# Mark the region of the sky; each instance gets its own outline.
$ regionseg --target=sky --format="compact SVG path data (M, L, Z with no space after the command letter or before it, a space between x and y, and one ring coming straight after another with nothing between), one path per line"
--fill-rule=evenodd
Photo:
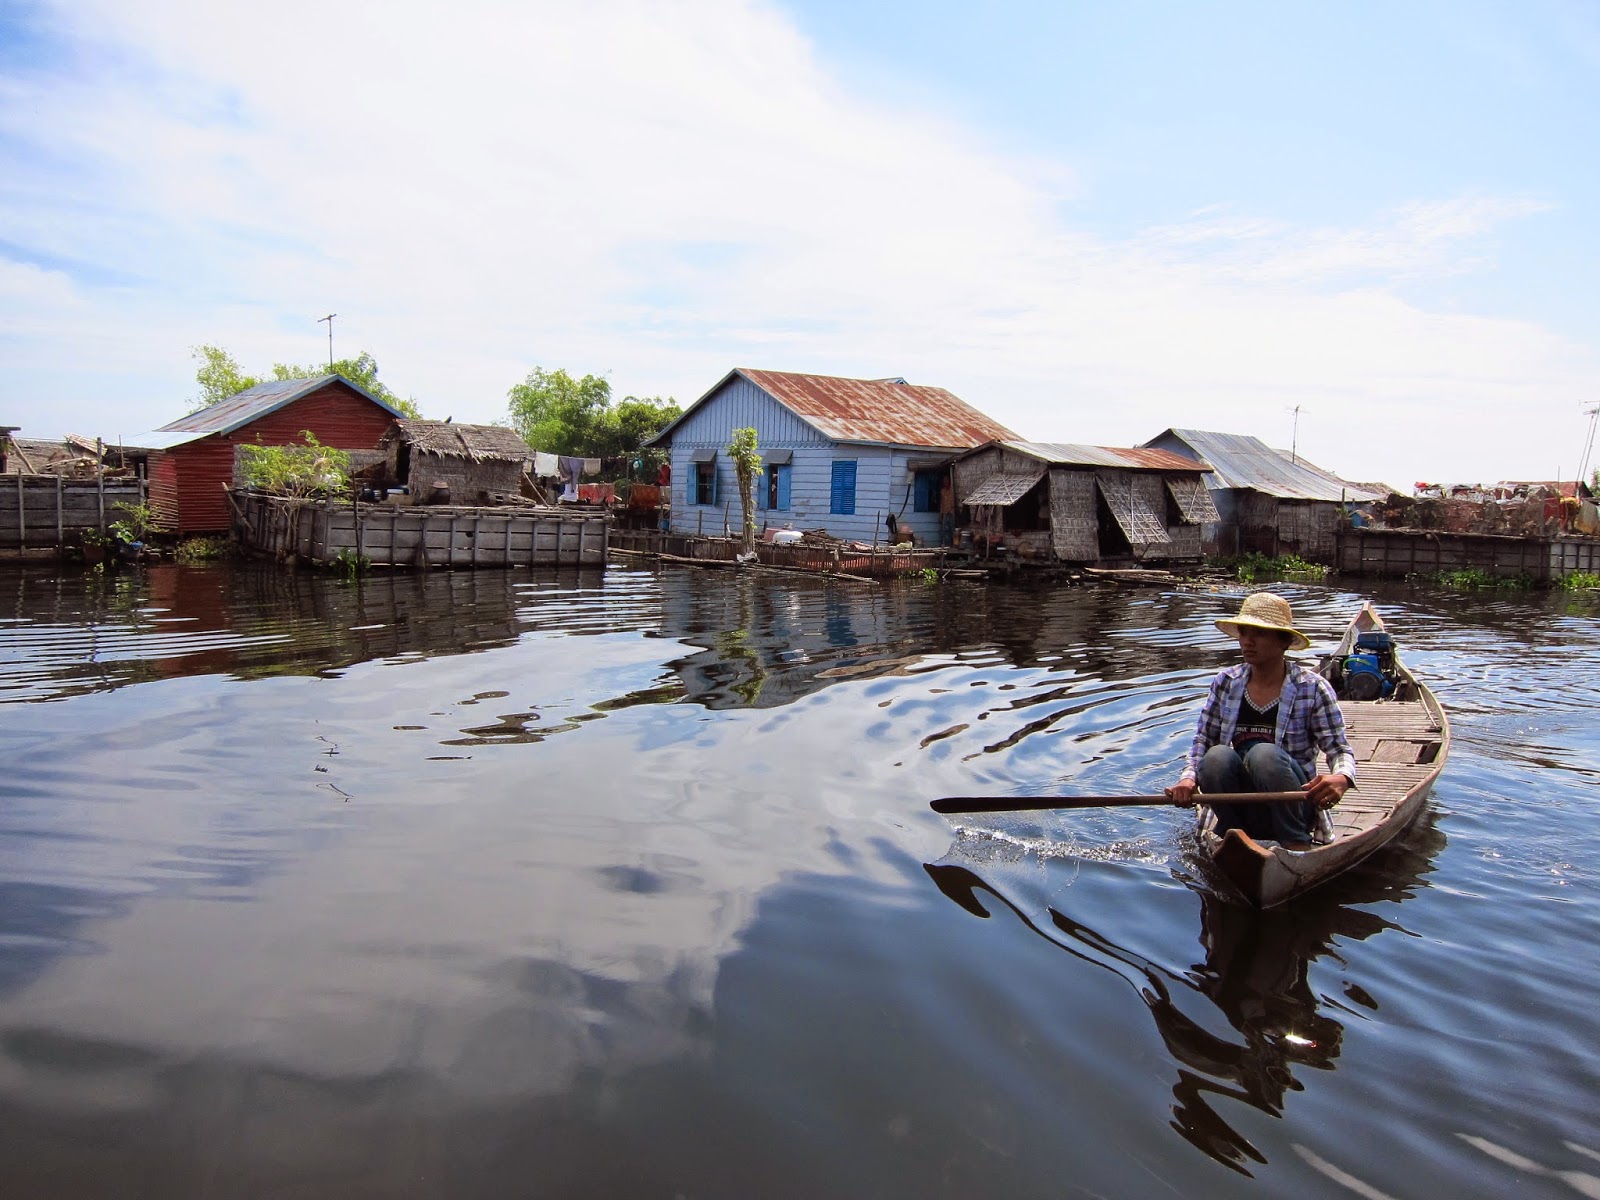
M1135 446L1172 427L1252 434L1351 479L1396 484L1574 477L1600 401L1600 12L1593 0L1204 3L923 0L654 0L234 3L229 0L0 0L0 419L26 437L130 438L182 416L196 401L194 346L221 345L250 373L327 360L330 312L335 357L372 353L385 383L434 418L506 423L508 391L535 367L606 376L615 394L696 399L737 366L940 385L1032 440Z

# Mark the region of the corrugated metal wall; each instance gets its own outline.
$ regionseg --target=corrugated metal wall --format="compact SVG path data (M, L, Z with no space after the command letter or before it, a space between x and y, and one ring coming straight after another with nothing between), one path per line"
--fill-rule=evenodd
M339 383L332 383L228 435L216 435L170 449L165 456L174 467L173 490L177 508L175 528L181 534L218 533L229 530L231 512L225 489L233 484L235 445L242 444L285 445L300 443L302 430L310 430L322 444L342 450L373 450L394 419L384 410ZM152 493L156 467L153 459Z
M912 529L921 544L934 544L938 531L938 513L913 514L907 461L927 457L929 452L854 445L834 445L741 376L734 377L674 431L671 444L672 488L671 530L676 533L720 535L725 525L736 534L742 521L737 482L727 449L736 428L756 428L758 450L789 449L794 453L790 467L790 506L788 510L765 509L766 490L761 479L756 485L757 521L776 528L825 529L833 536L867 542L886 540L885 516L905 510L900 527ZM696 465L692 456L696 450L715 450L718 505L689 505ZM834 461L856 462L855 514L847 515L830 512Z

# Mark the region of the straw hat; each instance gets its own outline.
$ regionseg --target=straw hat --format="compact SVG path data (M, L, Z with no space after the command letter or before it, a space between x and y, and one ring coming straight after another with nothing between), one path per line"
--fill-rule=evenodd
M1238 617L1216 621L1217 628L1232 637L1237 637L1240 625L1287 633L1293 636L1289 649L1302 650L1310 646L1310 639L1293 627L1291 605L1282 597L1270 592L1258 592L1244 598Z

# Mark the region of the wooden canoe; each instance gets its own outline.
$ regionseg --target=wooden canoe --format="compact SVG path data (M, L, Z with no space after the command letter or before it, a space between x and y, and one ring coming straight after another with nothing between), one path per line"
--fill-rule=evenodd
M1333 841L1301 850L1263 845L1237 829L1217 837L1211 810L1200 808L1200 844L1216 868L1256 907L1271 909L1343 872L1375 852L1413 823L1446 762L1451 739L1448 719L1434 694L1405 667L1396 651L1393 666L1395 689L1388 698L1366 701L1340 699L1347 735L1357 762L1357 782L1331 811ZM1347 629L1338 648L1320 663L1319 672L1334 681L1340 665L1362 632L1385 629L1372 606L1365 604Z

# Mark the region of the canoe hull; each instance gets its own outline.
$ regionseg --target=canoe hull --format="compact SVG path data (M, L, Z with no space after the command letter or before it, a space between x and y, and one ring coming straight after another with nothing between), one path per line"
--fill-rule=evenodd
M1209 809L1202 809L1200 845L1214 866L1251 904L1262 909L1276 907L1346 871L1404 832L1418 817L1447 758L1450 738L1449 723L1435 696L1397 660L1396 672L1405 685L1406 698L1345 706L1348 726L1354 711L1375 736L1360 740L1367 753L1357 753L1357 785L1346 798L1361 814L1346 822L1335 841L1303 850L1264 845L1235 829L1219 836L1210 827L1213 821ZM1363 606L1331 660L1351 651L1358 633L1383 626L1373 609ZM1407 747L1414 747L1417 759L1402 766L1388 765L1403 762ZM1385 763L1369 772L1362 769L1370 763Z

